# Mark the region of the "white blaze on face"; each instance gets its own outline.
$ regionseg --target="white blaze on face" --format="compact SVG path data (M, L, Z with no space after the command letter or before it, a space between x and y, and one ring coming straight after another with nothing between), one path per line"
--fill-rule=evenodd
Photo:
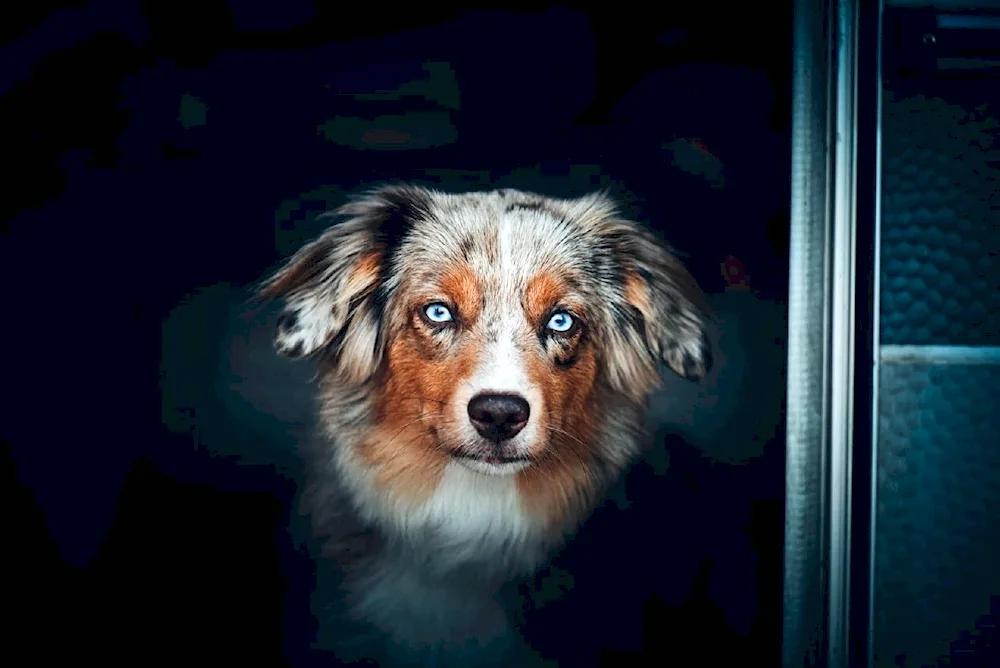
M487 291L485 308L482 314L479 329L484 341L477 365L473 373L456 393L456 406L465 439L474 443L482 440L469 421L467 407L470 400L479 394L512 394L524 398L529 404L529 419L526 427L506 444L518 454L528 454L540 436L538 432L538 417L544 409L543 397L539 389L531 381L527 371L525 356L527 352L519 344L529 326L521 301L519 276L523 273L517 265L511 236L515 233L513 221L505 217L500 220L498 232L499 260L496 266L489 268L491 275L497 277L496 290ZM503 475L515 472L526 467L527 463L490 464L473 460L462 462L480 472Z

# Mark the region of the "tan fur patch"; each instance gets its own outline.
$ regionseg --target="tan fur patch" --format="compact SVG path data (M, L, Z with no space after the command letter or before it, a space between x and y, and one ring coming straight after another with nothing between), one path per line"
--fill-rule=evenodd
M446 296L453 300L458 309L460 318L466 322L474 322L478 317L483 305L483 297L479 282L476 275L471 268L463 265L450 270L442 277L439 286Z
M355 295L363 292L373 286L377 280L381 269L382 253L378 251L373 251L366 254L359 259L352 268L348 277L345 288L348 295Z
M518 487L526 508L534 514L544 517L549 524L557 525L566 520L575 521L575 515L585 508L595 483L590 474L591 444L597 430L598 408L596 400L597 360L594 349L584 343L576 353L572 365L558 368L549 360L539 356L529 359L527 367L529 378L542 389L547 409L544 415L539 416L544 448L532 466L518 473Z
M626 275L624 287L624 295L627 302L637 309L647 319L651 318L653 314L652 305L650 301L649 287L643 279L635 273L630 271Z
M546 315L547 311L557 304L565 293L565 284L557 275L551 272L540 272L530 279L525 289L523 305L531 322L537 326L541 325L541 319Z
M376 469L375 483L379 488L390 491L394 499L415 505L426 502L434 493L447 462L447 457L436 452L431 436L419 423L419 418L412 418L410 424L404 421L401 427L397 419L381 424L358 447L365 463Z
M474 352L466 351L450 358L437 358L429 346L420 340L427 335L413 327L401 333L389 347L384 382L376 397L376 427L358 448L364 462L377 468L376 481L383 489L389 489L396 497L415 503L426 501L433 493L450 458L448 451L455 448L449 437L450 419L447 414L456 386L456 379L468 376L474 363Z

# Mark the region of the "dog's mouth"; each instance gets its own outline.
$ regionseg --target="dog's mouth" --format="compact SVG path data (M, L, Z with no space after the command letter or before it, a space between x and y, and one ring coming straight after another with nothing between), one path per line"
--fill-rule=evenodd
M522 456L509 456L494 454L484 454L456 453L453 457L460 465L476 473L489 476L498 476L502 477L516 474L531 465L528 457Z
M456 462L467 468L482 474L493 475L509 475L528 467L532 464L531 458L525 454L519 454L513 448L491 447L484 444L470 444L442 449Z
M506 476L515 474L531 465L530 457L524 455L491 451L458 450L450 453L454 461L466 468L480 474L492 476Z
M457 459L481 462L494 465L499 465L523 462L525 463L529 462L528 456L506 456L502 455L459 452L451 455Z

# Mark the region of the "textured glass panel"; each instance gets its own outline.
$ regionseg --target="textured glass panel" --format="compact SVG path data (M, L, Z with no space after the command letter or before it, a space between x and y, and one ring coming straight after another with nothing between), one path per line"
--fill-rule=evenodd
M886 92L883 120L883 163L881 237L881 342L885 344L1000 344L1000 193L996 120L934 98L896 99Z
M985 648L973 636L985 634L992 597L1000 596L1000 365L915 364L888 364L881 367L880 386L875 576L875 643L877 666L934 666L995 665L983 663ZM962 656L975 648L973 663L962 663Z

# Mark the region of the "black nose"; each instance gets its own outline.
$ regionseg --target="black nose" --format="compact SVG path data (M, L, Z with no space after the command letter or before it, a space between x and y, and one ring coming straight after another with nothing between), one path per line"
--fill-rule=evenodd
M480 435L492 441L499 442L512 438L524 428L528 421L530 410L528 402L520 396L508 394L482 394L473 398L468 405L468 413L472 424Z

